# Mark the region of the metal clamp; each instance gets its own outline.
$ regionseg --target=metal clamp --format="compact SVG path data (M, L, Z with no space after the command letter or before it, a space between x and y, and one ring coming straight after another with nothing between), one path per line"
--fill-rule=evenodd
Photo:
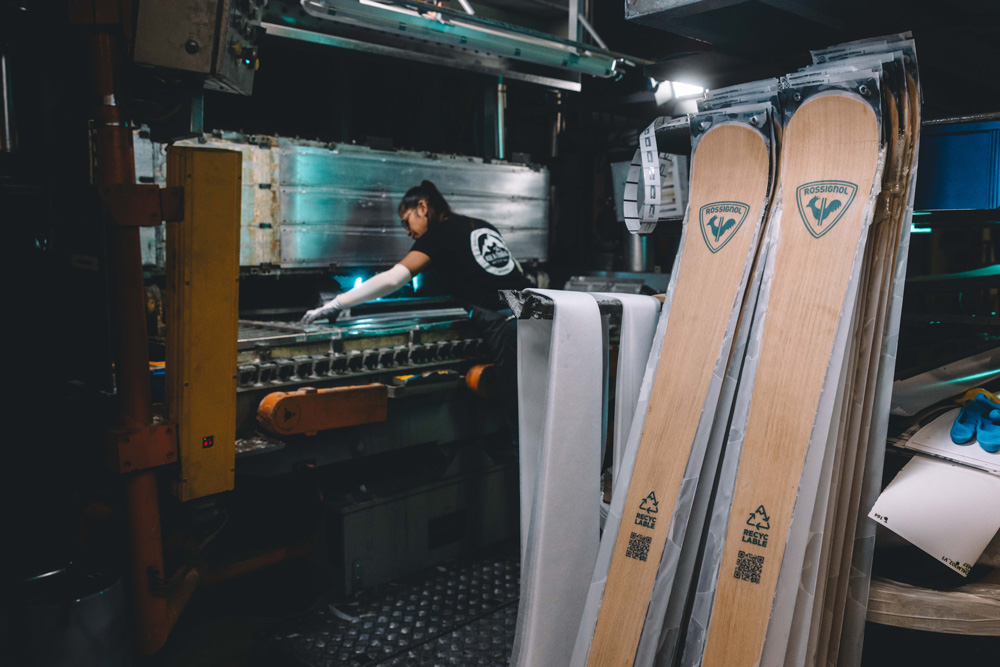
M550 320L554 317L555 305L551 299L542 295L514 290L499 290L500 294L517 319L543 319ZM595 298L602 315L622 315L622 306L620 301L614 298L603 295Z
M128 473L175 463L178 459L177 427L175 423L164 423L137 429L117 429L108 431L108 463L110 468L120 473Z
M183 220L184 212L183 187L161 187L149 184L112 185L102 188L101 193L105 208L113 225L130 227L159 226L163 221L174 222Z

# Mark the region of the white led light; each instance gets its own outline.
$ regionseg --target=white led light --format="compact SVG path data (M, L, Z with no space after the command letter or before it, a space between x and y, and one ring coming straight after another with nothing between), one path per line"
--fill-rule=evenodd
M672 85L675 97L680 98L685 98L700 95L704 92L705 88L700 86L677 82L672 82Z

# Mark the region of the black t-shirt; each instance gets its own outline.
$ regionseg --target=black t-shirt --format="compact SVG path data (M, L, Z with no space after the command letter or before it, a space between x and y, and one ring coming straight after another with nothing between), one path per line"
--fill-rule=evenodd
M488 222L460 215L453 214L448 218L430 224L427 232L415 241L411 250L422 252L430 257L432 267L444 281L445 287L453 296L467 304L497 310L502 307L497 291L503 289L523 289L530 286L497 229Z

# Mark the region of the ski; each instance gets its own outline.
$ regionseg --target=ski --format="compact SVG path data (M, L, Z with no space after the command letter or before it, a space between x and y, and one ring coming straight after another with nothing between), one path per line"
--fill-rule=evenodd
M852 289L856 293L871 215L870 198L878 192L881 144L879 118L866 98L874 92L862 84L856 92L822 91L803 101L791 114L784 131L779 202L781 217L770 267L771 274L753 380L739 391L750 404L701 665L755 665L760 660L799 486L811 440L825 441L830 428L829 415L817 418L825 385L834 385L825 402L831 404L841 366L832 364L838 339L846 339L846 330L853 319ZM827 372L838 368L830 383Z
M656 365L645 412L637 415L630 439L637 439L629 473L616 483L611 514L602 541L603 564L600 557L587 607L593 612L583 619L572 664L603 665L633 664L649 602L669 534L682 541L691 500L677 503L683 480L699 472L748 279L762 230L772 170L768 139L769 119L766 112L737 114L692 118L693 133L699 135L692 157L690 201L682 243L662 319L667 318Z

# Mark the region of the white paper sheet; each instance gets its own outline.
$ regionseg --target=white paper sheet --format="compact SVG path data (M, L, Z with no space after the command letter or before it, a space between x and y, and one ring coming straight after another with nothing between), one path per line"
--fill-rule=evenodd
M915 456L898 474L878 498L869 516L965 577L1000 527L1000 477L981 471L942 461Z
M915 433L907 442L899 443L901 447L923 452L939 457L944 458L996 474L1000 476L1000 452L990 453L984 450L974 438L964 445L957 445L951 440L950 430L959 411L957 408L941 415Z

